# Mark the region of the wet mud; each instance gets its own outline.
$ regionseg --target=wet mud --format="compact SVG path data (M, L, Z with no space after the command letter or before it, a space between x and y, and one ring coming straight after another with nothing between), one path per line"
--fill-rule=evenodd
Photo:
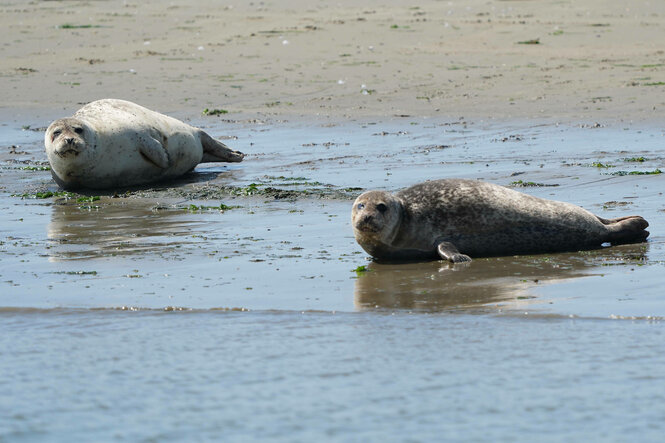
M149 308L353 311L370 309L465 312L530 313L567 316L663 317L665 304L656 300L657 279L665 264L661 228L665 216L663 200L663 131L655 128L607 128L592 124L571 126L406 119L382 121L365 120L335 124L315 122L238 122L207 119L198 123L214 134L224 134L228 144L248 154L244 163L225 166L204 164L179 180L141 188L65 193L50 178L39 130L5 127L1 139L2 271L2 307ZM651 222L649 243L576 253L478 259L467 266L452 266L441 262L383 265L373 263L354 241L349 219L351 201L366 189L396 190L424 180L445 177L477 178L512 187L537 196L576 203L605 218L638 213Z

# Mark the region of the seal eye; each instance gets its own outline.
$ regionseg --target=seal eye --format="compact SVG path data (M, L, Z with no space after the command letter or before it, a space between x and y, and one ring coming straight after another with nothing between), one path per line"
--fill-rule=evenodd
M376 209L381 213L385 213L388 209L388 208L384 203L380 203L376 205Z
M364 209L365 207L366 206L362 203L360 203L357 205L357 209L360 210Z
M74 132L78 134L82 134L83 133L83 129L80 127L76 127L75 129L74 127Z
M53 133L54 138L59 136L62 132L62 131L58 129L59 130L55 130Z

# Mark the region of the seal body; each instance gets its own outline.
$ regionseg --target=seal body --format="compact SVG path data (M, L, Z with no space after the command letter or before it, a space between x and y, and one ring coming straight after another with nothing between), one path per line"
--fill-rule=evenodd
M178 177L190 171L200 162L240 162L244 154L232 150L203 131L171 117L155 112L131 102L114 99L104 99L87 104L76 112L73 117L56 120L47 129L45 135L45 147L54 180L65 189L87 188L100 189L133 186Z
M605 243L631 243L644 241L650 234L644 229L649 225L642 217L632 216L609 220L601 218L578 206L568 203L537 198L502 186L474 180L446 179L422 183L393 194L381 191L369 191L359 196L355 201L352 212L352 222L356 241L376 260L417 260L441 258L454 262L470 261L472 257L528 254L589 249L600 247Z

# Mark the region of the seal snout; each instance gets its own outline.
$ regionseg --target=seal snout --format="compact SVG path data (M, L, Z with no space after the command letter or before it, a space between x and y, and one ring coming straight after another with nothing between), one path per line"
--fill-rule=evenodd
M71 138L65 138L62 143L58 145L55 149L55 154L62 158L64 158L71 155L78 156L80 153L79 145L75 139Z
M352 219L354 228L358 231L363 232L370 232L374 233L379 231L379 226L374 216L374 212L372 209L371 204L359 198L354 205L352 213Z
M359 231L364 232L369 232L374 233L379 232L381 228L377 223L374 216L370 214L365 214L360 216L356 222L354 227Z
M65 156L71 155L78 156L80 152L77 141L74 137L67 137L63 138L62 142L55 150L56 155L62 158L67 157Z

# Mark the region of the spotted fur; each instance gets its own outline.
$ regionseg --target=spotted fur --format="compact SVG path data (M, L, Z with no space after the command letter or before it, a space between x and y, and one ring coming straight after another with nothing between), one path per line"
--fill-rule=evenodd
M611 220L603 219L578 206L568 203L538 198L497 185L479 181L456 179L445 179L422 183L403 190L393 195L382 191L370 191L358 197L352 211L352 221L357 242L372 256L379 260L411 260L443 258L454 262L469 261L471 257L528 254L589 249L599 247L604 243L628 243L645 241L649 234L645 229L649 224L642 217L632 216Z

